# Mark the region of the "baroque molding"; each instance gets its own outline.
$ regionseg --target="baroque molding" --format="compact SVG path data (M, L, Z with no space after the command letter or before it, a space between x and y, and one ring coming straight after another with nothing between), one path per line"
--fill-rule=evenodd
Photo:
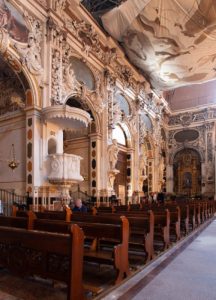
M90 54L91 53L106 65L110 64L117 57L115 48L103 47L103 46L100 41L99 37L94 28L92 25L84 21L85 20L80 21L72 20L71 22L71 19L67 19L66 22L66 27L77 39L81 44L82 46L82 50L86 56L89 56Z
M44 7L44 8L48 8L47 0L38 0L36 1Z
M47 22L47 33L48 31L47 37L48 41L51 41L52 45L58 48L62 48L64 42L66 41L67 35L66 31L61 29L56 23L52 17L48 17Z
M66 2L68 1L64 0L53 0L53 9L60 15L62 14L66 7Z
M170 160L173 155L173 153L177 152L183 148L192 148L196 150L200 153L204 161L205 159L205 153L207 154L206 159L212 163L213 159L213 134L214 122L210 122L212 123L207 123L199 126L191 127L190 126L190 130L195 130L199 132L199 135L195 140L182 142L177 142L174 137L176 133L183 131L185 129L178 129L169 131L168 140L168 145L170 156Z
M62 102L61 93L61 56L60 51L56 49L52 49L52 89L52 94L51 99L52 105L59 104Z
M63 80L62 87L62 99L66 99L70 94L76 95L80 98L87 98L91 100L92 105L97 113L101 113L106 106L104 94L104 81L105 81L103 72L101 72L87 61L80 58L92 72L94 77L94 82L95 86L94 90L89 90L87 86L83 82L79 82L76 78L75 70L74 72L73 68L73 64L69 61L71 57L77 57L77 53L75 53L73 49L68 45L64 49L62 61L62 72L63 72L62 76Z
M28 43L23 45L22 45L18 43L14 43L14 47L20 56L20 60L22 64L26 65L29 71L32 75L41 75L43 71L41 59L41 45L40 47L42 40L42 27L40 21L30 16L25 12L25 18L29 21L31 25L31 29L32 29L28 36Z
M204 122L208 120L216 118L216 109L215 107L213 108L206 108L204 109L191 112L181 113L169 116L168 121L168 125L171 126L181 125L182 126L188 126L192 124L193 123L200 122Z

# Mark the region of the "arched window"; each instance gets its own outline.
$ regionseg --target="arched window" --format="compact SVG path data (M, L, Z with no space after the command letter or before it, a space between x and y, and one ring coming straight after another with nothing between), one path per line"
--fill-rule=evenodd
M48 141L48 154L56 154L57 150L57 146L56 141L54 138L50 138Z
M118 102L119 107L122 112L124 112L125 115L128 116L130 115L130 107L128 102L122 94L118 93L117 92L115 96Z
M113 133L112 138L117 140L118 143L124 145L125 147L127 143L126 141L126 137L124 132L120 126L116 126L114 130L113 129Z
M142 114L141 117L142 121L143 121L148 131L151 132L153 131L153 127L152 122L150 118L147 114Z
M94 76L91 70L84 62L79 59L75 57L71 57L70 60L71 65L75 75L77 81L78 81L85 84L89 90L94 90L95 88L95 81Z

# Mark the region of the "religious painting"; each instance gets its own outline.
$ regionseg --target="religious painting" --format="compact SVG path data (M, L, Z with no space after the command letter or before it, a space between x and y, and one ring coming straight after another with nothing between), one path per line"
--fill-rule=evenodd
M25 105L25 101L26 97L25 92L29 87L25 81L25 79L23 73L18 73L18 75L10 68L2 58L0 58L0 116L5 114L12 113L16 111L24 109Z
M23 17L19 11L7 1L5 0L0 0L0 27L6 29L11 37L13 39L19 42L23 43L27 43L28 39L29 30L26 26L25 21Z

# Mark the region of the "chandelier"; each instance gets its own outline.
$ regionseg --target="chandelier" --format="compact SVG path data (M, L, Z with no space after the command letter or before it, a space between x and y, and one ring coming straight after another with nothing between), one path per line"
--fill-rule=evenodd
M20 162L17 160L16 161L15 150L14 144L12 144L10 152L10 159L8 161L8 167L11 168L12 172L13 171L18 167Z

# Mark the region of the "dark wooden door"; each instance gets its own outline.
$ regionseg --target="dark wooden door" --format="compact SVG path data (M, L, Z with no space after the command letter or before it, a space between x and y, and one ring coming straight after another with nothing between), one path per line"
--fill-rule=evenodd
M118 173L117 175L114 184L114 189L117 196L117 197L121 199L122 203L124 203L127 193L127 153L120 150L118 154L118 160L116 165L116 169L120 171L119 175Z

